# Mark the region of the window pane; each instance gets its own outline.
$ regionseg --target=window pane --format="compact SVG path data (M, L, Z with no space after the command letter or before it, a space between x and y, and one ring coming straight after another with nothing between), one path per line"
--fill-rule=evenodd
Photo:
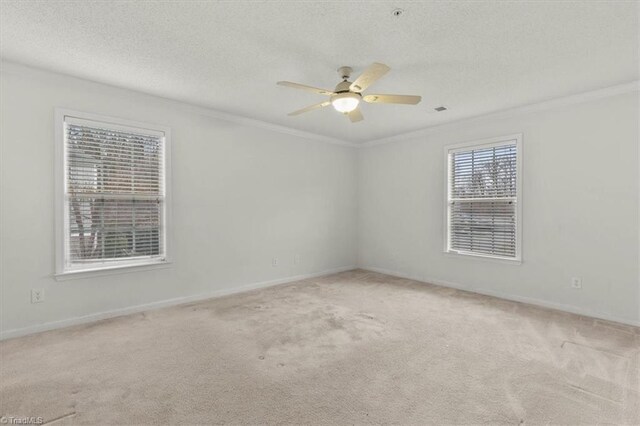
M475 198L516 197L516 145L505 145L503 146L452 153L451 158L451 193L453 198Z
M91 192L122 194L160 194L162 190L162 138L77 125L67 125L68 193Z
M450 220L450 240L451 248L455 250L511 257L516 257L516 225L515 218L516 208L515 203L508 201L455 201L451 207Z
M69 201L70 210L69 219L70 238L69 243L71 261L102 260L157 255L161 253L160 227L161 213L161 203L157 200L133 200L71 197Z

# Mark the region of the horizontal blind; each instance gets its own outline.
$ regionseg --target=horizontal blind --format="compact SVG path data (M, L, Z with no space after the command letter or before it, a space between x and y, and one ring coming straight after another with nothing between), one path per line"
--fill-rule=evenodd
M67 265L72 267L90 264L132 260L140 258L162 258L164 254L164 229L163 225L165 193L164 180L164 137L158 134L147 134L138 129L130 129L87 120L71 119L65 121L66 205L68 222L66 239Z
M517 251L516 205L517 201L517 145L514 141L496 146L471 148L451 152L449 156L449 231L449 250L511 258L515 258Z

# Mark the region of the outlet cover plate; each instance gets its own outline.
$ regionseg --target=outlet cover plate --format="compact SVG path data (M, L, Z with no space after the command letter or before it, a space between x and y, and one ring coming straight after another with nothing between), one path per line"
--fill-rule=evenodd
M44 293L44 289L32 289L31 292L31 303L40 303L44 302L44 298L45 294Z

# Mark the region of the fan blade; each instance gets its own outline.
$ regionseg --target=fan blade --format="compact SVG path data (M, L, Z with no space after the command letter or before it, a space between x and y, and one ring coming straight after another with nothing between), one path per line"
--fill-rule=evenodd
M361 108L357 108L347 114L349 118L352 123L358 122L363 120L364 118L360 109Z
M318 94L325 95L332 95L334 92L330 90L327 90L314 87L287 81L281 81L277 82L278 85L290 87L304 90Z
M370 103L380 103L403 104L409 104L413 105L418 104L421 100L421 96L403 95L374 94L363 96L363 101Z
M324 102L312 105L302 109L292 112L287 115L291 116L298 115L303 113L306 112L325 107L331 104L331 102L330 101L326 101Z
M363 91L377 80L386 74L390 69L387 65L379 63L374 63L366 69L350 86L350 90L357 92L361 92Z

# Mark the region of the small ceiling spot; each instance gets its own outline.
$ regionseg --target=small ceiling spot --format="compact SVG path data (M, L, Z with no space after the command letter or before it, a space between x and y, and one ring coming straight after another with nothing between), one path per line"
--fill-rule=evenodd
M404 12L404 10L399 8L397 8L393 10L392 15L395 17L400 17Z
M438 112L446 111L447 109L447 108L443 106L440 106L433 109Z

